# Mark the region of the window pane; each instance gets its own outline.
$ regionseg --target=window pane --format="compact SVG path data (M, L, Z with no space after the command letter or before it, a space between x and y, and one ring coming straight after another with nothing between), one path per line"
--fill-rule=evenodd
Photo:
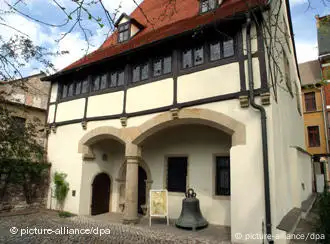
M89 80L87 79L85 79L82 84L82 92L80 93L87 93L89 90Z
M78 95L81 93L81 81L78 81L76 84L75 94Z
M140 80L140 66L136 66L133 70L133 82L136 82Z
M68 87L65 83L62 88L62 98L63 98L67 97Z
M203 13L208 11L208 0L201 0L201 12Z
M209 10L215 9L216 5L216 0L208 0L209 8Z
M122 42L124 40L124 36L123 32L120 32L119 35L119 42Z
M307 126L308 134L309 147L319 147L320 145L319 128L318 126L309 126L308 128Z
M160 76L161 74L161 59L154 61L154 65L153 69L154 69L153 75L156 76Z
M101 80L100 89L104 89L107 88L107 74L103 74L101 77Z
M69 84L68 92L68 96L73 96L74 92L74 83L73 82Z
M221 58L220 47L220 43L218 42L219 43L211 44L210 45L210 60L212 61L219 60Z
M223 44L223 49L224 57L229 57L234 55L234 42L231 38L231 40L224 41Z
M192 50L190 49L185 51L184 50L182 59L183 61L183 68L187 68L192 67Z
M93 91L95 91L99 90L100 86L99 83L100 85L100 77L98 76L94 77L93 78Z
M184 192L186 191L186 187L187 167L187 158L185 157L170 157L172 158L168 158L168 164L167 171L168 169L167 180L167 187L168 191L175 192Z
M118 72L118 86L120 86L124 85L125 81L125 78L124 71L120 71L122 72Z
M112 73L111 76L111 82L110 87L116 87L117 83L117 73Z
M315 111L316 109L316 105L315 94L314 92L304 93L305 99L305 107L306 111Z
M230 195L230 158L228 157L216 157L216 181L215 179L216 185L216 195Z
M204 63L204 58L203 47L201 46L202 47L195 48L194 51L194 65L199 65Z
M171 67L172 63L171 56L167 57L164 58L163 71L164 74L167 74L172 72Z
M149 67L148 69L149 65L148 64L144 64L141 68L141 80L144 80L149 78Z
M124 31L123 34L123 41L125 41L129 39L129 31L127 30L128 31Z

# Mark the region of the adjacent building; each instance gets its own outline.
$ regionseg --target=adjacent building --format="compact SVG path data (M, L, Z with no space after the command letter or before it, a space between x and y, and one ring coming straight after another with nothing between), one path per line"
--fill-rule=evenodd
M178 1L160 0L145 0L130 15L122 14L115 24L116 30L99 49L77 61L61 71L43 79L51 81L51 90L47 122L51 130L48 143L48 156L52 166L52 172L59 171L67 174L70 190L64 205L64 210L83 215L92 215L107 212L122 212L124 223L134 223L144 214L148 214L148 195L150 189L167 189L169 193L169 218L178 218L186 190L193 187L199 199L203 216L212 224L230 226L233 242L249 242L236 239L234 233L248 234L252 233L282 236L289 230L277 227L288 213L294 208L299 208L312 192L312 166L309 154L305 151L304 130L300 88L300 79L297 67L288 2L255 0L246 4L246 0L192 0ZM280 27L288 33L276 32L279 39L286 40L276 64L285 76L279 85L271 82L271 70L275 65L266 50L272 51L262 29L273 9L278 9ZM276 243L288 241L283 237Z
M305 143L308 152L314 156L314 171L316 175L323 174L323 177L327 175L320 160L324 157L326 158L329 151L328 137L327 132L327 113L324 101L325 101L325 95L320 64L318 60L314 60L305 63L299 64L299 68L301 79L303 107L305 130Z
M330 77L330 20L330 15L325 16L321 17L317 15L316 18L317 32L318 42L319 60L322 72L322 79L324 83L324 92L325 114L325 123L327 139L328 139L327 144L328 148L330 147L330 143L329 139L330 135L330 84L328 84ZM325 155L328 161L327 167L329 168L329 155ZM328 173L329 175L329 170Z
M38 133L37 140L42 146L46 147L47 139L45 130L45 125L47 114L48 103L50 88L50 82L42 82L40 78L45 77L45 73L39 73L34 75L33 75L19 79L5 82L0 82L0 87L1 105L6 107L10 111L12 116L16 122L22 124L23 128L27 123L31 123L37 126Z

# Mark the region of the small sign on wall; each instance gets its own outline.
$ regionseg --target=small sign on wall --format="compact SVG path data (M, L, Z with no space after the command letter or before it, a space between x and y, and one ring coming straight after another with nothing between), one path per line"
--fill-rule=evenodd
M149 226L151 226L151 218L154 217L166 217L167 221L167 225L169 225L168 212L168 191L165 189L161 189L163 190L150 190L150 207L149 222Z

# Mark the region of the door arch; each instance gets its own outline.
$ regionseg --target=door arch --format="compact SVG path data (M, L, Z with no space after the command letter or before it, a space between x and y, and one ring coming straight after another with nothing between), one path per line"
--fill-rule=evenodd
M105 173L101 173L97 175L96 175L93 181L92 186L92 198L91 211L91 215L95 215L104 213L109 212L110 195L110 191L111 181L109 176Z

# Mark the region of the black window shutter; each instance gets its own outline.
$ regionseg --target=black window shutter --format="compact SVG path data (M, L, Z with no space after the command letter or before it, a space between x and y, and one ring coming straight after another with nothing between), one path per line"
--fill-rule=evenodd
M175 192L185 192L186 190L186 186L187 166L187 158L185 157L170 157L172 158L168 158L168 170L167 187L168 191Z

